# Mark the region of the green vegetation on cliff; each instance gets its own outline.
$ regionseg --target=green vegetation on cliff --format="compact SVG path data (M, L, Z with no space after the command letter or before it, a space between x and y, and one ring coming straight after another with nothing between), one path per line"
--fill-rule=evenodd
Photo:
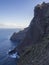
M20 56L19 62L18 60L18 65L49 65L49 33L47 36L43 37L41 41L36 44L28 46L26 46L28 47L24 49L24 54L23 52Z
M31 22L28 28L27 28L22 31L21 30L21 35L19 31L19 33L17 33L10 38L13 40L17 40L15 41L19 40L19 37L21 42L14 50L18 51L20 55L20 59L18 61L17 65L49 65L49 3L45 3L43 2L42 4L35 6L34 13L34 17ZM23 34L22 35L22 33L23 33Z

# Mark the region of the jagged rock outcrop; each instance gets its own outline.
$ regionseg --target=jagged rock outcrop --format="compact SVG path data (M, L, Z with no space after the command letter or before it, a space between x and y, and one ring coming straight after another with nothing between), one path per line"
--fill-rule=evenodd
M18 61L18 65L49 65L49 3L45 3L43 2L40 6L39 4L35 7L34 12L34 17L31 22L26 32L24 37L23 38L22 36L23 40L20 45L19 44L17 48L14 48L19 52L20 56L20 60Z
M26 35L24 39L20 45L18 46L20 50L18 51L22 50L25 46L26 46L37 43L38 42L42 39L42 37L46 36L44 35L48 33L47 30L49 26L49 3L42 3L41 5L37 5L34 10L34 17L31 22L26 33ZM20 49L20 48L21 48L22 49Z
M23 30L23 31L20 31L21 32L15 33L12 35L12 37L10 38L12 41L20 41L25 38L27 40L29 38L30 41L32 40L33 43L34 43L37 41L44 35L44 33L46 33L46 29L48 25L48 21L47 20L49 19L49 3L43 3L42 5L38 5L35 7L35 9L34 9L34 17L31 22L30 24L29 27ZM26 43L28 42L26 41ZM29 43L31 43L28 41ZM27 38L27 37L29 37ZM25 43L25 42L24 43Z
M11 41L21 43L25 36L28 29L29 28L25 28L24 30L17 32L19 33L14 32L10 39Z

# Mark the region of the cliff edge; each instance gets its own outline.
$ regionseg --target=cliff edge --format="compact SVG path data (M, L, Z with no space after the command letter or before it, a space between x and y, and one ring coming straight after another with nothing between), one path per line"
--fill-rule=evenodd
M21 38L21 43L18 45L18 47L16 48L15 49L19 52L20 55L20 58L18 62L18 65L49 65L49 3L45 3L44 1L42 4L39 4L37 6L36 5L34 10L34 18L31 20L31 22L28 28L27 28L27 32L25 28L23 31L21 31L21 33L24 32L24 30L25 30L26 32L22 34L20 34L21 36L23 37ZM17 39L17 36L14 37ZM24 39L22 40L22 38ZM24 34L26 34L24 35ZM20 32L19 32L20 33ZM22 36L23 35L23 36Z

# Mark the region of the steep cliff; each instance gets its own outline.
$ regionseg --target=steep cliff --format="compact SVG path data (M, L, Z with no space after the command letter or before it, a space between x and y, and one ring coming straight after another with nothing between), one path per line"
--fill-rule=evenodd
M49 3L42 3L41 5L38 5L35 7L35 9L34 9L34 18L32 20L29 26L25 36L22 42L21 42L21 44L18 46L18 49L20 49L19 51L22 51L22 50L25 46L29 46L29 45L34 44L38 42L48 33L48 27L49 27ZM21 49L20 48L21 48Z
M20 58L17 63L17 65L49 65L49 33L47 36L43 37L41 41L35 44L28 46L23 49L25 50L22 54L21 52Z
M19 42L23 41L24 38L28 29L29 28L25 28L25 29L18 32L19 33L14 32L10 39L11 41L21 43Z
M43 1L43 3L39 5L39 3L36 7L35 5L34 13L34 17L31 22L28 28L27 29L26 33L25 31L25 36L23 35L25 37L22 37L23 39L24 40L20 39L22 40L21 43L22 44L19 44L17 48L15 48L19 53L20 54L20 58L18 62L18 65L49 65L49 3L44 3Z

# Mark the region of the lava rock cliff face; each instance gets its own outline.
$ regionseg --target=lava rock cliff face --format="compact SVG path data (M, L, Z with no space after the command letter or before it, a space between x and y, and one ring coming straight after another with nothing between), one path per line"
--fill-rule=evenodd
M34 18L32 20L28 28L27 28L27 31L25 32L25 36L21 38L23 38L23 40L21 39L22 40L20 45L18 45L18 47L16 48L20 54L20 56L21 56L20 61L18 62L18 65L32 65L33 64L33 65L49 65L49 62L48 61L49 61L49 55L48 55L49 53L48 53L49 52L48 49L49 49L49 3L44 3L44 2L41 5L38 4L38 5L35 7L35 9L34 9ZM18 37L16 36L16 38ZM45 40L43 41L43 40ZM25 60L23 61L23 60ZM45 64L45 63L47 63ZM23 30L24 31L24 30ZM21 34L22 35L22 34ZM26 60L25 59L26 59ZM45 62L46 61L46 62Z
M34 17L31 22L29 26L23 41L21 43L19 47L19 49L22 50L20 48L22 48L22 49L26 46L37 43L38 42L42 39L42 37L46 36L44 35L48 33L49 21L49 3L42 3L41 5L37 5L34 10Z
M24 38L28 28L26 28L22 31L17 32L19 33L14 32L10 39L11 41L20 43Z

